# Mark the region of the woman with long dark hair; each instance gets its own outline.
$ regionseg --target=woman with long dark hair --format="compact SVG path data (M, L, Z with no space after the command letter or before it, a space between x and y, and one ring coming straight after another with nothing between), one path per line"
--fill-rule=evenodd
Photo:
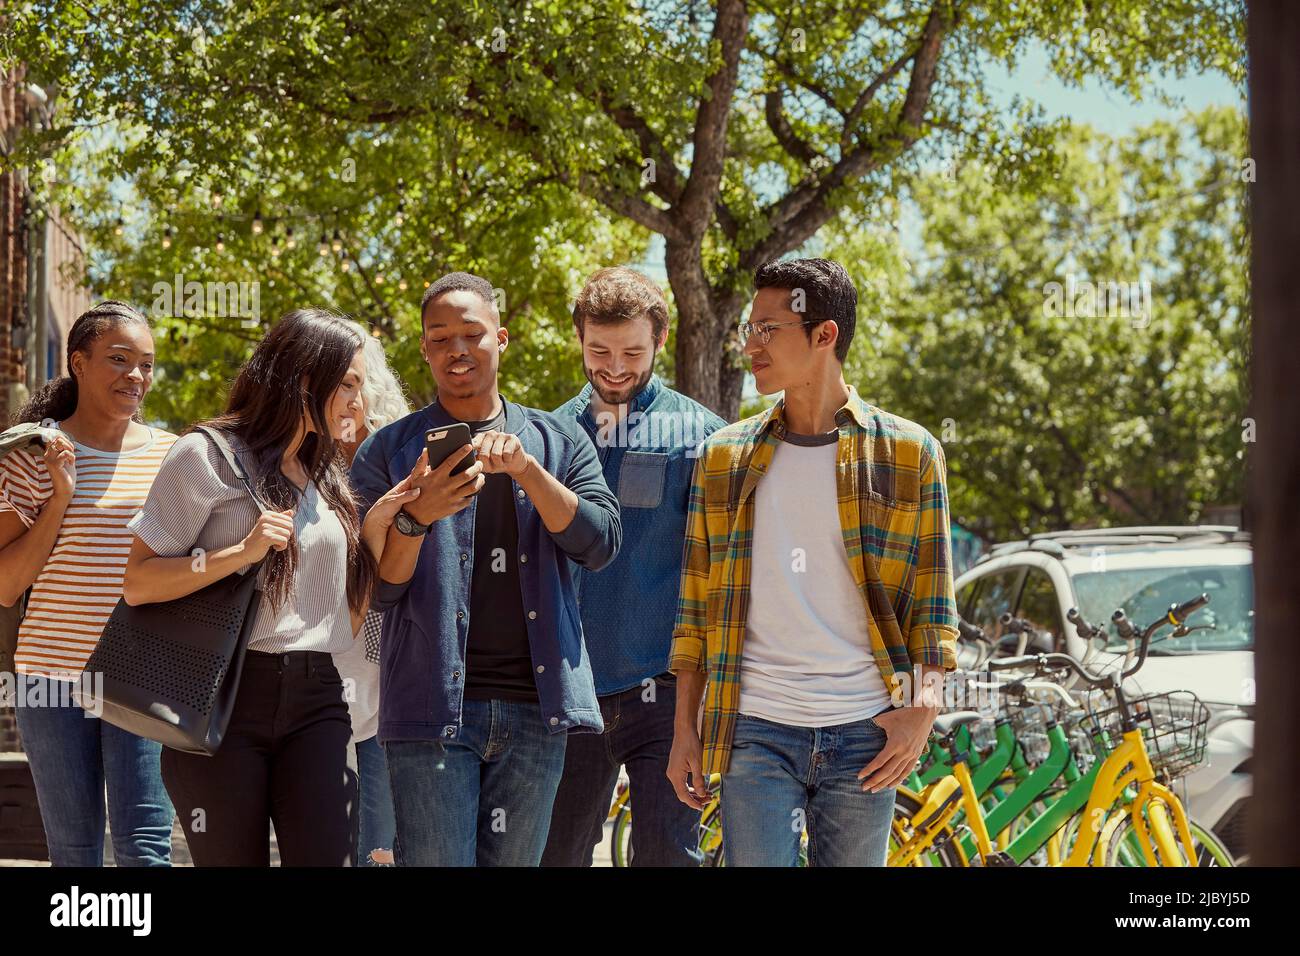
M17 723L36 787L51 863L57 866L102 866L106 816L110 825L115 863L120 866L169 865L173 811L160 777L160 745L117 728L77 706L70 693L122 593L124 572L132 539L127 523L143 503L165 457L178 436L143 424L139 410L153 380L154 345L146 317L125 303L105 300L83 313L70 328L67 345L67 374L45 385L14 417L14 423L45 423L43 454L29 446L17 448L0 460L0 602L10 608L28 596L15 654ZM93 698L94 682L82 687Z
M338 866L351 862L357 779L346 758L351 726L341 680L331 655L353 646L378 572L368 541L382 540L396 511L415 494L399 488L362 527L339 452L339 441L351 430L365 380L362 337L331 312L306 308L286 315L270 330L236 376L225 413L207 424L223 433L248 472L266 513L260 511L214 445L201 431L184 434L170 453L144 506L130 525L136 536L127 565L124 596L131 605L174 600L261 561L261 601L250 637L237 699L223 743L212 757L163 748L162 772L196 865L268 865L270 823L274 826L283 865Z

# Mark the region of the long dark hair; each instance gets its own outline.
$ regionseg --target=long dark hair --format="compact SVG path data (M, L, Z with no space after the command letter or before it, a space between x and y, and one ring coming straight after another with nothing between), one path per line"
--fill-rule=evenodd
M66 374L46 383L11 418L10 425L28 422L38 422L48 419L61 421L71 416L76 410L79 398L77 382L72 370L72 357L77 351L89 356L94 344L102 335L128 322L140 323L148 330L149 324L144 315L128 304L114 300L105 300L93 306L79 316L70 329L67 342ZM133 418L141 420L138 410ZM36 343L34 347L43 347L43 343Z
M301 494L281 471L282 457L295 435L305 408L316 430L305 435L295 455L345 529L347 544L349 606L355 611L364 609L378 576L376 561L360 540L360 523L356 504L342 461L339 444L330 435L327 406L364 340L338 316L324 309L301 309L288 313L272 327L237 373L224 414L204 424L235 434L250 451L253 460L247 463L259 495L270 508L283 510L296 506ZM298 558L295 546L281 551L271 551L267 558L267 595L273 607L279 608L291 591Z

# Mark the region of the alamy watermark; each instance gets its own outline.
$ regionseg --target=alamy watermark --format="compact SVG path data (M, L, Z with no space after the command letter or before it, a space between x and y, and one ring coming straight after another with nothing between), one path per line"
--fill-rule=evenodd
M7 671L0 671L0 706L39 708L58 708L80 706L88 717L101 717L103 712L104 690L104 676L102 672L83 671L69 676L73 679L17 674Z
M152 315L157 318L166 317L182 318L186 317L239 318L242 328L256 328L260 323L260 281L224 282L187 280L178 272L170 283L160 281L153 284L152 293L155 297L151 307Z
M596 415L597 431L596 440L599 447L635 448L673 448L685 446L687 458L698 457L701 442L714 430L708 417L691 412L630 412L620 419L613 412L603 411Z

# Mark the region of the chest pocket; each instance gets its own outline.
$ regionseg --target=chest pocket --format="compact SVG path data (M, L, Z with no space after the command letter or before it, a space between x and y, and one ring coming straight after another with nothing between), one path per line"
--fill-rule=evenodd
M665 453L627 451L621 465L617 495L621 506L636 508L655 508L661 504L669 455Z

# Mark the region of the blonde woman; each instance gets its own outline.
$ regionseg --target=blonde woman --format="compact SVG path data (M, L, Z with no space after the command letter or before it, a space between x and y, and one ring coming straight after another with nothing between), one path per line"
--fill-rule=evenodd
M379 639L382 615L372 610L366 617L361 634L349 650L333 656L343 682L352 724L360 791L356 861L358 866L382 866L394 864L392 850L395 827L393 803L384 754L377 737L379 700ZM361 405L355 417L355 433L350 441L342 442L342 452L349 467L359 444L370 434L410 413L402 386L389 366L382 345L357 323L348 321L364 339L363 356L366 373Z

